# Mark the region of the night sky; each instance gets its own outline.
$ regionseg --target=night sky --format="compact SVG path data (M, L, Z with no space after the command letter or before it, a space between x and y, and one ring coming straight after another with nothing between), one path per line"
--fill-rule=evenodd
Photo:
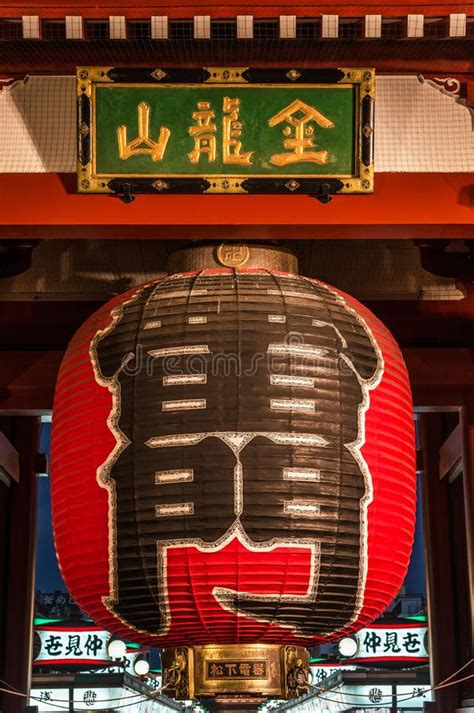
M59 570L55 552L53 536L51 511L50 482L49 477L39 477L38 507L37 544L36 589L45 592L53 592L57 590L67 591ZM41 427L40 450L48 455L48 463L50 458L50 443L51 423L43 423Z

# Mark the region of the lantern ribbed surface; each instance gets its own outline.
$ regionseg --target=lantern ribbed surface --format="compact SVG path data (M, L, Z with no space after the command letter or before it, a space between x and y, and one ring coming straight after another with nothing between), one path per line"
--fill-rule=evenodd
M107 629L135 641L156 645L256 642L311 644L350 633L372 622L398 593L407 569L413 537L416 504L414 438L411 396L405 365L395 340L375 316L356 300L320 282L295 275L248 268L223 268L170 276L118 296L93 315L74 336L61 365L54 405L52 444L52 502L56 547L65 583L82 609Z

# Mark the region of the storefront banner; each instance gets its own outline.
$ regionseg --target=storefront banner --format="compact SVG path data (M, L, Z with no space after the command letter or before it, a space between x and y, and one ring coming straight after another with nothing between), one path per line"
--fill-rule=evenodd
M426 685L410 685L397 685L397 705L400 710L411 709L419 709L423 710L424 702L430 702L434 700L433 696L433 692L430 686Z
M99 710L107 710L116 708L127 703L130 711L134 710L134 706L143 700L143 696L127 689L121 688L75 688L73 692L74 698L74 711Z
M298 707L298 713L345 713L349 709L355 713L365 713L365 711L372 713L389 713L392 709L393 695L395 691L397 710L423 710L423 703L434 700L429 686L409 685L397 685L393 693L391 684L367 684L365 685L343 685L336 689L331 689L322 694L320 698L316 697L302 700Z
M358 643L358 650L354 657L351 657L350 661L365 662L425 662L429 660L427 624L413 625L400 624L387 627L380 625L373 625L360 631L355 635Z
M318 684L334 674L341 671L345 671L356 670L357 666L332 664L314 663L310 663L310 668L311 682L314 684Z
M347 706L352 706L356 708L372 707L377 704L381 706L388 707L392 706L392 685L368 685L345 685L338 689L343 695ZM328 698L331 694L331 691L328 691Z
M107 643L110 638L111 634L99 627L71 628L49 626L46 628L36 627L34 635L34 666L59 665L77 665L90 663L96 666L101 664L119 672L127 671L133 674L133 661L139 653L143 653L144 649L133 649L127 652L123 659L113 661L109 656L107 650Z
M58 713L59 710L69 710L69 688L64 688L38 689L32 688L30 696L29 705L38 707L39 713L48 713L53 712Z
M366 685L344 685L337 691L342 694L347 705L359 709L365 710L365 708L372 710L374 705L391 708L392 703L392 696L395 692L397 710L413 710L423 709L424 702L433 700L430 687L426 685L422 686L418 685L396 685L394 692L392 692L392 684L368 684ZM327 691L327 698L331 697L332 691ZM393 703L395 706L395 699L393 699Z
M129 689L118 687L109 688L105 687L90 687L86 688L74 688L72 692L74 711L105 710L119 708L123 706L136 711L140 710L140 704L148 703L146 697ZM43 689L31 689L30 705L38 707L39 713L48 713L52 711L69 710L69 688L55 688Z

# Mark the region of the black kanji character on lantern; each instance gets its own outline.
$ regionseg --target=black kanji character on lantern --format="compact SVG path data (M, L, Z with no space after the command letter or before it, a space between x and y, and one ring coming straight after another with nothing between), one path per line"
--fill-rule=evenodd
M95 634L88 634L84 647L84 649L87 654L88 655L96 657L99 650L103 649L103 641Z
M65 651L65 655L71 654L75 656L82 656L82 651L80 647L80 635L69 635L67 647Z
M62 653L62 649L63 645L61 641L61 637L57 635L50 635L45 642L45 649L48 655L53 656L58 656Z
M367 652L372 651L373 655L377 653L377 649L381 646L382 640L380 636L374 631L367 631L364 638L363 644Z
M113 535L110 539L113 587L108 605L124 622L137 629L159 634L169 623L169 604L162 599L166 546L195 544L212 550L238 531L255 551L269 549L274 543L312 545L313 573L305 599L244 593L216 588L213 594L225 609L288 626L305 635L332 631L349 623L360 600L361 564L367 542L361 537L362 507L366 507L370 475L355 445L363 434L368 391L382 375L383 362L371 332L342 299L324 285L299 278L262 273L257 280L250 274L235 272L215 276L204 273L193 277L174 277L144 288L119 308L107 328L97 333L90 349L98 382L115 394L115 412L110 420L122 449L99 469L99 479L111 492ZM307 377L305 391L291 381L293 374ZM222 359L238 356L237 370ZM285 319L266 319L277 314Z
M405 649L407 653L419 653L421 646L418 634L413 633L409 632L403 637L403 644Z

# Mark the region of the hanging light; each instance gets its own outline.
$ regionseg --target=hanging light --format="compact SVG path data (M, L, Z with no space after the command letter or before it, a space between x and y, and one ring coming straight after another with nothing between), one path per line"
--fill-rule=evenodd
M143 654L139 654L134 660L133 666L135 674L138 676L145 676L149 673L150 669L150 665L148 660Z
M338 650L340 655L346 658L350 658L355 656L358 650L359 646L358 642L356 638L351 636L342 638L338 643Z
M118 636L112 636L107 643L107 650L108 654L111 659L121 659L125 656L127 649L126 643Z

